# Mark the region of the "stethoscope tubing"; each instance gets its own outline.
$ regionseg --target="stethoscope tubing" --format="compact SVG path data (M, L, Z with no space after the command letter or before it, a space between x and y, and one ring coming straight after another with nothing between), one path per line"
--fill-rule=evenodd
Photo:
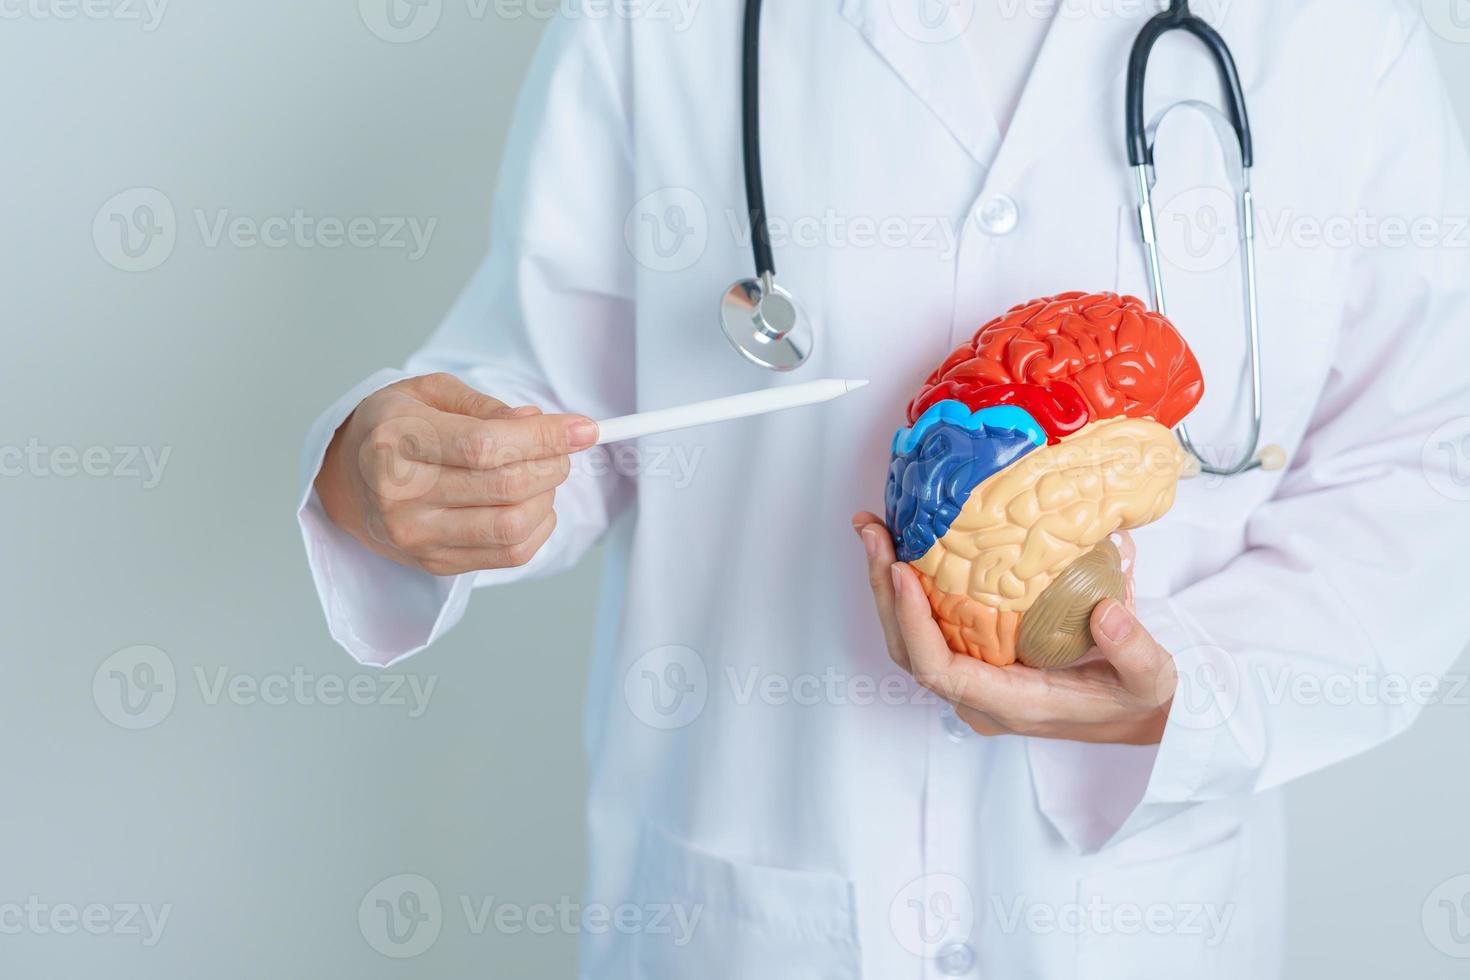
M768 283L773 279L776 271L768 227L764 191L760 134L760 32L763 0L746 0L743 34L742 83L742 122L744 178L754 261L758 279Z
M1240 163L1237 210L1240 226L1243 296L1246 308L1246 337L1250 373L1251 423L1246 451L1233 462L1217 466L1206 460L1191 438L1186 424L1182 422L1174 430L1182 446L1199 462L1204 473L1228 477L1264 466L1259 446L1263 422L1262 369L1260 351L1259 307L1254 240L1254 210L1251 174L1254 161L1253 142L1245 98L1236 63L1225 40L1213 27L1190 11L1188 0L1172 0L1168 9L1149 20L1135 40L1129 59L1125 105L1127 153L1135 179L1141 235L1144 244L1155 310L1167 316L1167 310L1156 221L1151 194L1154 177L1153 149L1145 123L1144 100L1148 61L1159 38L1173 30L1183 30L1201 40L1215 64L1225 93L1226 117L1236 137Z
M1133 167L1153 164L1153 157L1145 123L1144 108L1145 85L1148 63L1155 44L1165 34L1175 30L1183 30L1193 35L1203 43L1217 67L1225 91L1228 115L1239 141L1242 166L1249 171L1254 161L1252 134L1242 85L1233 55L1223 38L1213 27L1190 11L1188 0L1172 0L1168 9L1149 20L1136 38L1130 54L1127 75L1125 114L1129 164Z

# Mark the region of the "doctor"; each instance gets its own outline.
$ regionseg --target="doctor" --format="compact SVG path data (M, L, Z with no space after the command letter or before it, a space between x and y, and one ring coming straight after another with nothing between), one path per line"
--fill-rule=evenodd
M1415 700L1374 696L1361 679L1434 680L1470 637L1462 583L1470 504L1457 452L1470 428L1470 252L1454 217L1470 214L1470 171L1414 5L1394 0L1197 4L1235 49L1256 138L1266 442L1288 451L1286 470L1188 482L1168 518L1136 534L1136 616L1113 604L1094 616L1103 658L1081 671L995 671L950 657L876 519L891 434L922 376L983 322L1021 300L1077 288L1149 295L1123 141L1124 64L1151 5L952 3L937 21L906 0L768 0L764 17L762 110L767 196L780 275L815 318L816 351L800 377L871 378L872 386L835 404L648 439L637 454L591 451L593 420L776 383L732 353L714 320L715 300L749 264L740 158L740 3L711 0L685 24L604 4L578 5L550 25L521 99L500 178L488 260L436 334L403 368L369 376L321 416L308 437L301 530L332 635L364 664L390 665L429 646L461 617L474 589L568 569L606 534L609 566L585 715L590 771L588 900L698 915L692 930L584 930L582 975L592 978L1274 977L1284 934L1282 785L1384 742L1413 722ZM1208 390L1193 436L1227 456L1237 442L1243 348L1228 208L1213 142L1182 122L1159 161L1172 316L1201 358ZM1189 37L1162 40L1149 73L1149 112L1178 99L1219 100L1218 82Z

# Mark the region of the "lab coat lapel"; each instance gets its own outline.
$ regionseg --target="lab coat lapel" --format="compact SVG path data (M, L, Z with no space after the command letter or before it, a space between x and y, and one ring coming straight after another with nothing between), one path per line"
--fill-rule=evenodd
M969 22L966 4L935 0L841 0L842 17L854 26L871 47L954 136L961 146L982 165L989 167L1000 145L1000 130L985 101L981 75L964 32Z
M1133 40L1146 19L1157 12L1152 5L1108 4L1106 15L1066 3L1061 3L1024 89L1015 116L995 159L988 181L1001 186L1013 184L1031 164L1059 144L1098 135L1116 141L1118 160L1123 161L1124 141L1123 129L1124 75Z

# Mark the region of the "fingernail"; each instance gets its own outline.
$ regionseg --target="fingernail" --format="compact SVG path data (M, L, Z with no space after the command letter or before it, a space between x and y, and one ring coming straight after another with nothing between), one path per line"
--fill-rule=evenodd
M1098 625L1100 630L1107 639L1113 642L1120 642L1124 640L1133 632L1135 619L1119 602L1112 601L1100 619Z
M568 432L569 444L573 450L586 448L595 444L599 436L599 429L596 423L590 420L584 419L571 424Z
M894 584L895 592L900 595L903 595L904 577L903 572L899 563L894 563L891 567L891 572Z
M859 533L867 556L870 560L876 557L879 543L876 532L871 528L865 528Z
M541 413L541 409L536 406L529 405L516 408L511 412L511 418L524 418L533 416Z

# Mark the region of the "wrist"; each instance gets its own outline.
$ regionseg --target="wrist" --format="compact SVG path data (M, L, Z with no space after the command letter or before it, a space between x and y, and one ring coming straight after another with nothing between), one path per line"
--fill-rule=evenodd
M349 475L343 468L343 462L348 453L346 446L349 428L356 413L344 420L335 432L324 454L313 485L325 513L332 522L356 536L356 528L360 523L360 508L353 505L355 495L351 493Z

